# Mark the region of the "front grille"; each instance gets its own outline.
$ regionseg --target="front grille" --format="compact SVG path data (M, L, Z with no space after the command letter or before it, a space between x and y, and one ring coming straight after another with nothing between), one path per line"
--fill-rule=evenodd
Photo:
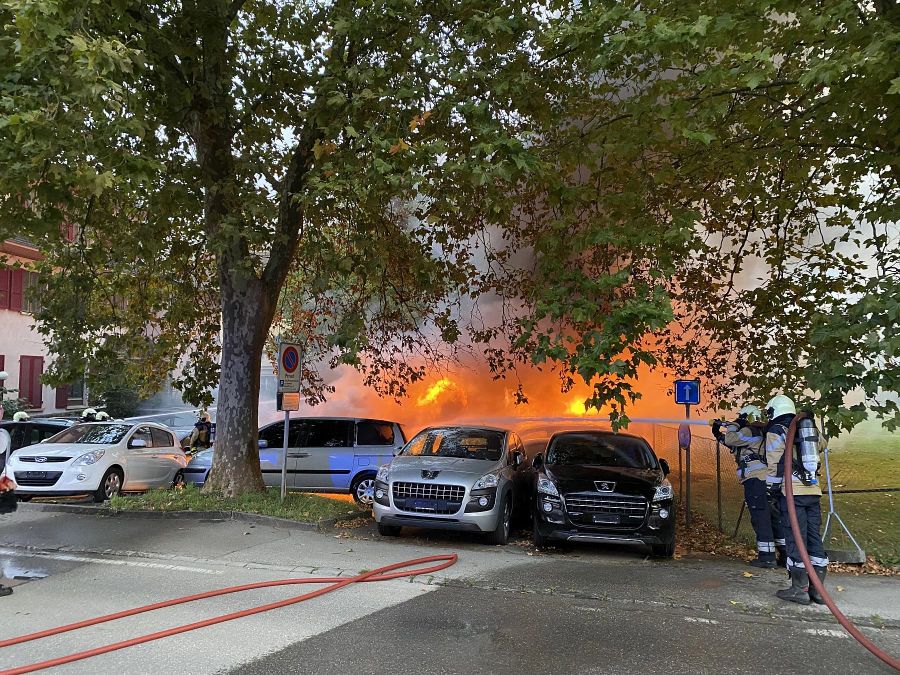
M63 472L51 471L44 472L38 471L29 471L25 472L15 472L15 481L19 486L28 487L47 487L55 485L61 476Z
M641 496L581 493L564 496L567 511L570 519L575 523L603 527L637 528L641 525L646 515L647 509L647 499Z
M37 456L33 457L17 457L18 460L23 462L43 463L60 463L68 461L72 458L70 457L46 457ZM41 461L39 462L37 458L41 457Z
M456 513L461 508L466 488L457 485L426 483L396 482L392 485L394 504L399 510L414 513L449 514Z

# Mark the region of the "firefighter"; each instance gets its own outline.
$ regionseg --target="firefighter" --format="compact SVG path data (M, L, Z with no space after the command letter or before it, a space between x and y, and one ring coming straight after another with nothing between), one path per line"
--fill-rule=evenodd
M195 452L195 449L206 449L212 446L211 437L212 426L211 423L211 417L207 411L202 411L199 415L190 436L189 445L191 452Z
M784 519L784 531L787 553L787 568L791 586L775 593L780 599L805 605L811 602L824 605L824 600L809 582L809 573L800 556L798 546L787 518L787 503L784 491L785 467L792 482L793 496L800 532L816 575L824 583L829 561L821 537L821 491L816 474L818 466L818 435L811 419L802 419L798 425L794 447L786 449L787 429L796 415L796 409L792 400L785 395L777 395L766 404L768 422L766 426L765 445L767 464L766 482L770 490L779 496L780 509Z
M87 408L82 411L81 418L81 422L93 422L97 421L97 411L93 408Z
M16 499L14 491L14 483L6 476L5 465L9 453L11 453L11 438L8 432L4 429L0 428L0 515L14 510L16 505ZM4 597L13 593L13 588L0 584L0 597ZM0 404L0 422L3 418L4 410Z
M781 532L781 520L777 503L770 502L766 481L767 464L763 447L763 427L758 424L761 419L761 412L756 405L746 405L739 411L737 420L724 424L717 419L713 424L713 434L734 454L737 465L737 476L743 487L745 500L757 542L757 557L749 562L751 566L768 569L786 565L785 541Z
M19 411L13 414L13 422L26 422L30 420L30 417L27 412L23 411Z

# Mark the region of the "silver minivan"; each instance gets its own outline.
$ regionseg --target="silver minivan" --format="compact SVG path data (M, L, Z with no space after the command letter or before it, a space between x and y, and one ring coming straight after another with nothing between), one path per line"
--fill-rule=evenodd
M416 435L390 463L382 466L376 477L373 509L379 532L386 536L397 536L403 526L461 530L487 534L491 544L507 543L515 511L528 514L532 472L525 462L524 447L519 436L508 430L476 426L429 427Z
M287 462L287 489L320 492L351 493L357 502L369 506L373 500L375 475L380 465L391 460L404 445L406 438L403 428L396 422L366 418L309 417L291 419L289 423ZM277 422L262 427L259 432L259 450L262 475L267 486L281 486L282 451L284 436L284 422ZM186 483L203 484L211 466L213 451L209 450L196 454L184 471Z

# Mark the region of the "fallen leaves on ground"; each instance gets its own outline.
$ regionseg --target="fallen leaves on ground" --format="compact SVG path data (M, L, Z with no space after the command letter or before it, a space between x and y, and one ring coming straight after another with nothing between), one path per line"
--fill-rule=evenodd
M866 562L862 564L837 563L831 562L828 568L830 572L850 574L855 576L866 575L889 576L900 576L900 569L879 563L871 557L867 557Z
M735 540L719 530L698 513L692 511L692 521L690 529L685 528L683 514L679 511L677 526L676 543L676 554L695 554L699 553L748 559L755 556L755 551L744 542Z

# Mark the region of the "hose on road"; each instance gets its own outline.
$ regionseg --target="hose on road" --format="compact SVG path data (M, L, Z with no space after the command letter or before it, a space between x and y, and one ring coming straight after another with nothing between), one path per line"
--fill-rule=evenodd
M900 660L886 653L867 638L839 609L816 574L800 531L799 523L793 498L792 471L786 467L791 467L791 460L787 453L792 453L798 420L810 417L807 413L801 412L794 417L788 428L785 444L785 473L784 486L789 520L794 539L798 548L810 582L823 598L827 607L846 631L864 647L886 664L896 670L900 671Z
M218 589L164 601L60 626L0 641L0 648L7 647L167 607L188 603L207 598L262 588L307 584L330 584L325 587L286 599L218 616L52 659L0 671L0 675L16 675L33 672L66 664L178 634L288 606L327 594L353 584L363 582L375 582L431 574L448 568L456 563L459 558L455 553L417 558L385 566L350 577L313 577L265 581ZM418 567L428 563L437 563L426 567Z

